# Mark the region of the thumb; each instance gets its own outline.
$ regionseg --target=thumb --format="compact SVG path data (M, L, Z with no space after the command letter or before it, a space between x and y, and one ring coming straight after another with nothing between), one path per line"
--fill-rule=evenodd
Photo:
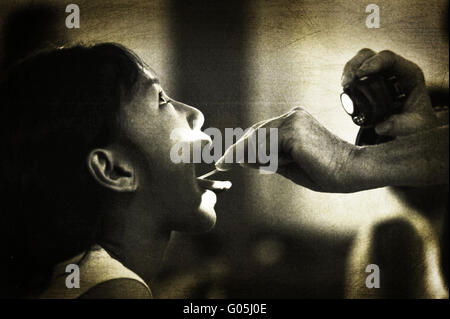
M376 125L375 128L376 133L380 135L399 136L403 136L411 134L423 129L424 121L423 117L419 114L413 113L405 113L401 114L395 114L389 117L387 120Z

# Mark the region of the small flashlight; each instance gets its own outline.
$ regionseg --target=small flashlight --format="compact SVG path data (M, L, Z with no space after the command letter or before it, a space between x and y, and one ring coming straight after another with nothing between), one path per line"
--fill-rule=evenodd
M372 127L376 124L381 122L388 118L392 114L400 112L406 96L401 91L395 76L386 76L378 74L363 77L356 80L344 88L344 92L340 96L341 102L345 112L351 116L354 123L359 126L364 127Z

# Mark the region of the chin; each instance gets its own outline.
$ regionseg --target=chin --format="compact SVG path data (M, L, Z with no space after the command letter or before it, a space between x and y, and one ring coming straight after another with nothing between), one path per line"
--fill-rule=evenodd
M185 210L183 213L183 222L177 225L174 230L182 232L195 233L200 233L207 232L213 229L216 223L217 216L214 208L217 198L215 193L209 190L207 190L200 195L200 204L193 208L187 211Z
M192 171L193 177L191 181L189 181L190 187L187 187L190 191L188 196L185 192L185 206L180 210L182 214L178 216L179 218L173 230L192 233L198 233L207 232L213 229L216 223L217 216L214 207L217 201L217 194L229 190L231 187L231 182L227 181L219 181L195 177L195 170Z
M172 215L171 221L169 225L170 229L176 231L190 233L202 233L207 232L214 228L217 218L214 206L216 204L217 198L216 194L208 189L202 192L195 192L190 200L186 200L183 205L176 205L179 206L172 211L177 212Z
M201 221L198 226L200 232L205 232L209 231L214 227L216 223L217 217L214 206L216 205L217 197L215 193L209 190L207 190L202 194L201 203L198 209L199 216L202 221Z
M184 231L190 233L205 233L211 231L214 227L216 223L216 216L215 211L211 212L208 212L206 215L204 212L200 212L202 215L196 222L188 226Z

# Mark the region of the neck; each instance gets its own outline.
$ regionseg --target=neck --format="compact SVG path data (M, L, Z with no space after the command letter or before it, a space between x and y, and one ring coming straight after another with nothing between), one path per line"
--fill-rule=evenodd
M100 238L99 243L104 249L128 268L138 274L148 285L158 272L164 253L170 238L170 231L158 223L159 218L151 213L152 209L139 207L139 205L133 204L123 210L120 206L107 213L102 225L102 234Z

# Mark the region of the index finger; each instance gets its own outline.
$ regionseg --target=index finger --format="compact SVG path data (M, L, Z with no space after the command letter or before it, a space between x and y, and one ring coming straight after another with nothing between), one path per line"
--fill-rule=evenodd
M391 51L387 50L384 50L366 60L359 68L356 72L357 77L361 77L376 73L384 72L389 70L397 76L403 89L404 89L408 92L412 89L419 83L424 83L424 78L423 73L419 67L414 63Z
M348 61L344 67L344 68L341 81L341 85L344 87L346 86L354 80L356 76L356 72L361 65L369 58L375 55L376 53L372 50L367 48L363 48L365 49L360 50L353 58Z
M400 57L393 52L388 50L384 50L366 60L358 69L356 73L360 77L361 77L375 73L381 72L388 69L392 68L397 62Z
M223 171L231 169L234 164L239 164L247 162L248 158L247 158L249 151L249 144L253 143L253 137L255 137L259 129L264 128L270 127L274 128L279 126L283 119L287 117L295 111L292 110L280 116L259 122L250 127L247 131L236 143L232 145L225 151L223 156L216 162L216 168ZM233 160L235 154L237 153L235 163ZM256 154L254 154L256 162L258 161ZM240 154L238 154L237 150L241 150ZM266 130L266 137L268 133Z

